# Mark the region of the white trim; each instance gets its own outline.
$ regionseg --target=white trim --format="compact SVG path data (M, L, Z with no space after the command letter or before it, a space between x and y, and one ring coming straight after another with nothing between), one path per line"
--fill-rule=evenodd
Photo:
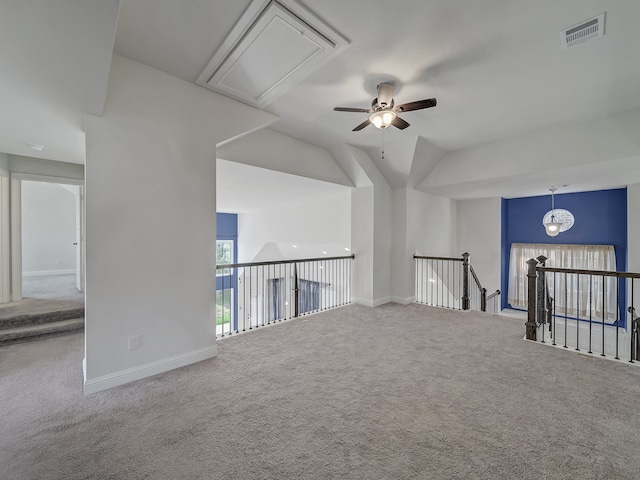
M412 296L404 298L395 296L391 296L391 302L403 305L407 305L411 304L415 302L415 296Z
M11 172L10 176L11 182L10 200L11 217L11 301L18 301L22 299L22 279L23 275L22 266L22 233L21 229L22 219L22 202L21 193L22 181L33 181L69 185L75 185L80 186L80 195L83 195L84 179L78 179L66 177L60 177L52 175L45 175L15 172ZM81 255L84 259L84 238L82 238L80 243ZM80 271L83 278L84 276L84 271ZM83 198L80 199L82 204Z
M29 181L43 182L59 184L72 185L84 186L84 180L71 178L67 177L61 177L50 175L46 175L34 174L15 172L11 172L11 178L13 179Z
M373 300L373 306L374 308L391 302L391 296L389 296L385 297L376 299Z
M84 385L84 394L87 395L91 394L155 375L214 357L217 355L217 344L214 345L164 359L99 377L91 380L85 380Z
M66 269L64 270L55 270L41 271L23 272L22 276L25 277L41 276L58 275L76 275L76 269Z
M22 299L22 235L21 228L22 224L21 201L21 180L13 174L11 174L10 202L11 218L11 243L10 247L11 251L11 301L15 302Z
M356 297L352 297L352 303L354 303L362 305L373 308L392 302L392 297L388 296L382 298L370 300L371 299L360 298Z
M0 303L5 303L11 300L10 292L11 290L11 271L10 264L11 260L10 239L10 225L11 221L10 206L10 181L9 176L1 175L0 178L0 266L2 267L0 273Z

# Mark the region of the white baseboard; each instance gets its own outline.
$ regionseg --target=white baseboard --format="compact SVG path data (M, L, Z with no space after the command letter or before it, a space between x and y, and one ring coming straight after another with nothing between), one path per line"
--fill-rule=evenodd
M91 380L85 380L84 387L84 394L87 395L145 378L211 358L217 356L217 345L214 345L183 354L142 365L99 377Z
M67 269L63 270L58 270L40 271L22 272L23 277L41 276L58 275L67 275L76 274L76 269Z
M390 296L372 300L363 298L356 297L352 297L352 303L354 303L366 306L373 308L383 305L392 301L392 297Z
M405 305L411 304L415 302L415 296L412 296L404 298L395 296L391 296L391 301L394 303Z

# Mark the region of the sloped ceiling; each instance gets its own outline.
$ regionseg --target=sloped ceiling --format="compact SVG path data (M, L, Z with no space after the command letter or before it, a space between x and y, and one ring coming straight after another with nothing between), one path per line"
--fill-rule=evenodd
M640 28L640 2L629 0L484 0L383 1L379 0L307 0L302 3L350 41L350 46L263 109L281 118L270 129L330 151L345 143L366 150L392 187L414 186L456 199L465 183L469 195L475 180L441 183L436 179L460 153L530 134L552 128L580 124L640 107ZM0 116L0 151L27 155L25 143L50 143L40 157L83 162L82 114L99 113L104 95L118 7L119 13L114 52L194 83L251 1L108 0L89 2L36 0L31 2L9 2L0 17L0 61L4 70L0 83L3 106ZM368 107L380 81L394 81L396 104L436 96L438 107L403 115L412 126L402 131L392 128L383 133L371 126L358 133L350 131L367 115L333 112L333 106ZM559 31L606 11L605 36L570 50L562 50ZM491 178L484 178L493 195L508 194L513 178L495 172ZM532 186L540 194L547 193L548 176L528 174ZM621 170L606 169L607 185L627 180ZM558 155L555 166L568 169L569 178L580 166ZM524 162L518 155L511 162Z
M37 153L38 157L84 164L84 113L102 115L117 21L119 0L102 0L98 2L81 2L68 0L3 1L0 16L0 64L2 71L0 78L0 152L34 157L35 152L26 147L29 143L42 145L46 149Z
M419 184L436 163L447 161L446 153L470 148L568 122L582 122L627 109L640 107L640 30L634 26L640 17L640 2L614 0L594 1L574 0L558 1L490 0L433 1L401 0L391 3L379 0L307 0L305 5L350 41L349 48L265 108L281 118L270 129L331 150L336 144L351 144L367 151L392 188ZM115 51L193 82L250 2L196 2L178 5L170 0L123 0ZM406 113L402 116L412 125L405 130L389 129L383 133L371 126L360 132L351 132L367 115L332 111L334 106L368 108L380 81L394 81L396 104L436 96L439 106L426 110ZM606 35L589 43L566 51L561 48L560 31L606 10ZM536 188L546 194L549 182L543 178ZM459 195L443 187L437 190L441 195ZM501 195L499 182L494 182L493 194Z

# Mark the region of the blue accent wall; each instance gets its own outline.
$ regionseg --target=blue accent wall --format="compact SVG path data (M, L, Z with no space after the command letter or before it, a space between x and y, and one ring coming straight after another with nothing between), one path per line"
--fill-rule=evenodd
M221 213L216 213L216 239L237 239L238 222L237 218L237 214Z
M216 240L233 240L233 263L237 263L238 254L237 250L238 224L238 218L237 214L221 213L216 213ZM233 304L235 313L234 316L233 329L237 331L237 284L238 280L237 269L234 269L231 276L223 277L216 277L216 290L222 290L223 288L233 288L234 294Z
M507 294L501 295L503 308L507 307L508 287L508 275L510 247L512 243L574 244L591 245L613 245L616 251L616 271L626 271L627 263L627 188L555 195L555 208L568 210L574 215L575 223L571 229L561 233L556 237L548 237L542 223L543 215L551 209L551 195L539 197L530 197L502 200L502 244L501 267L501 290ZM621 310L625 303L625 292L621 291Z

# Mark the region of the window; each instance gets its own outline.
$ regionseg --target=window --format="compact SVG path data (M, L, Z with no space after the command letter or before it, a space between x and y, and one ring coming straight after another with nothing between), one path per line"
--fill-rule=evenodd
M216 240L216 265L232 264L234 257L234 240ZM216 269L216 276L230 275L230 269Z
M267 311L267 317L271 320L286 318L287 314L290 316L294 313L289 310L289 303L287 300L287 287L285 284L285 278L276 278L268 280L269 290L265 306ZM320 309L320 301L321 285L319 282L302 279L298 279L298 314L301 315L310 312L316 311ZM290 278L290 285L293 286L293 278Z
M270 294L268 297L269 300L267 304L268 315L268 319L272 321L279 319L286 318L287 313L286 312L288 304L286 301L286 287L284 278L275 278L270 280Z
M320 289L320 283L315 281L300 279L298 280L299 296L298 300L299 302L299 314L301 314L317 310L319 309Z
M547 258L546 265L551 267L593 270L616 271L615 251L613 245L563 245L541 244L522 244L514 243L511 247L509 271L508 302L514 308L527 309L527 260L543 255ZM603 309L606 309L606 318L614 321L616 317L616 279L612 277L581 275L568 275L547 273L547 283L550 296L554 298L557 312L565 313L573 317L588 318L590 312L594 318L603 318ZM607 306L602 306L604 300Z

